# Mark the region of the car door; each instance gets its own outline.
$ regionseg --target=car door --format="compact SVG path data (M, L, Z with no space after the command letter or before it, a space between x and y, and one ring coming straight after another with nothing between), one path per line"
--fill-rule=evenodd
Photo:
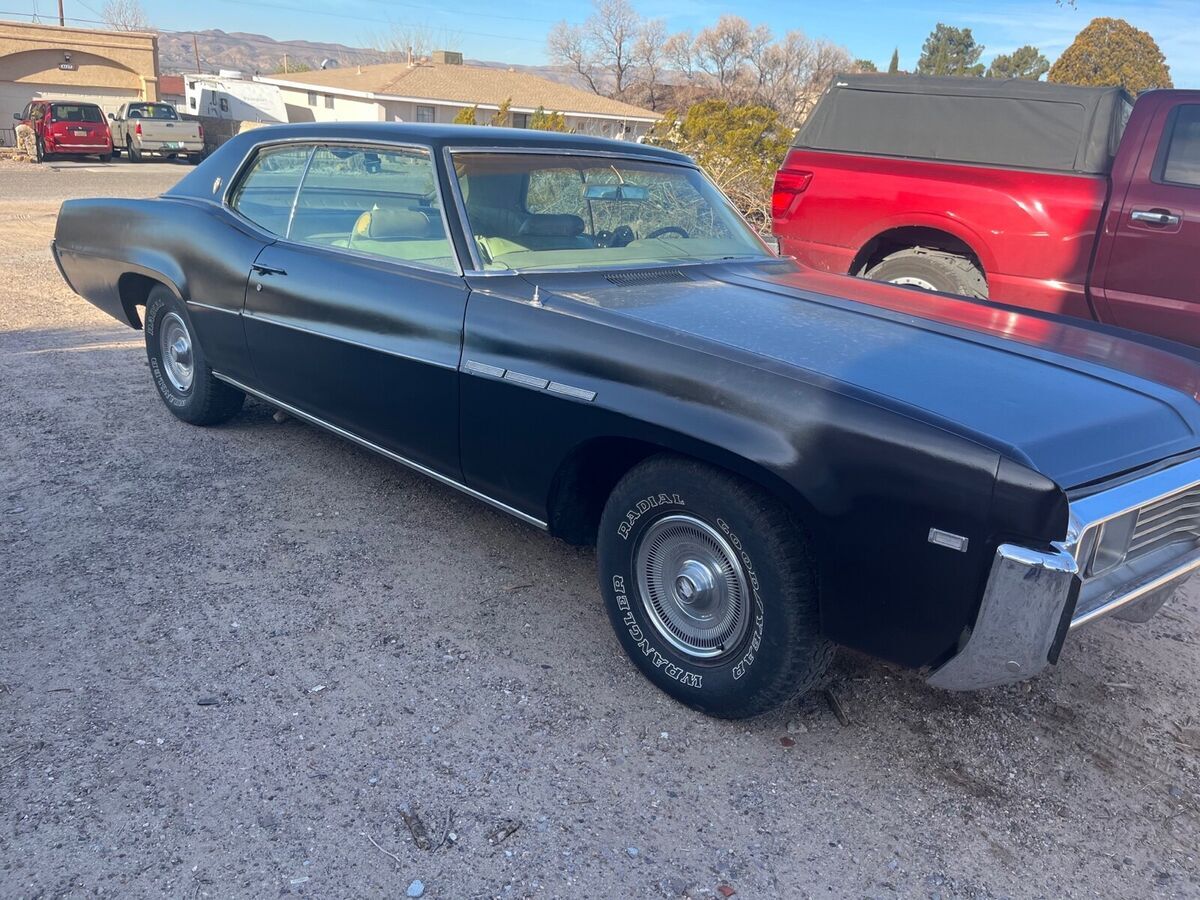
M330 144L311 147L300 187L285 222L276 215L270 226L281 239L263 250L249 274L244 311L247 346L261 391L317 419L423 467L458 478L458 372L467 289L446 228L430 150L417 147ZM253 208L255 192L241 187L234 205Z
M1163 110L1161 119L1151 125L1117 220L1101 287L1115 324L1200 346L1200 280L1195 276L1196 254L1200 246L1200 104L1186 104Z

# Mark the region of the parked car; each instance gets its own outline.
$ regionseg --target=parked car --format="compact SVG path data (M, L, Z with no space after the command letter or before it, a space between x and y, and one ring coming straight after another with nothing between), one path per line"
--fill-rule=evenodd
M201 123L181 119L173 105L167 103L131 102L121 106L115 114L110 113L114 146L117 154L125 151L132 162L141 162L146 155L161 155L168 158L185 157L193 164L199 163L204 156L204 133Z
M14 114L14 120L30 127L34 133L36 161L40 163L56 155L83 156L96 156L104 163L111 159L113 147L110 133L101 108L95 104L71 101L33 100L19 113Z
M1118 88L1091 89L1026 81L855 75L837 77L798 136L776 180L773 200L774 228L783 252L814 269L977 297L1105 322L1200 346L1200 284L1194 255L1200 244L1200 91L1151 91L1134 100Z
M265 127L235 137L159 199L78 199L63 203L52 251L69 286L100 309L144 333L152 381L171 414L187 423L211 426L235 417L249 394L573 543L597 543L600 588L618 640L642 673L674 698L717 716L751 716L817 684L837 643L926 672L932 684L972 689L1030 677L1055 662L1071 629L1109 614L1148 617L1200 564L1200 353L1121 330L841 277L816 276L770 253L689 158L658 148L573 135L459 126L328 123ZM568 659L586 634L545 634L545 656Z

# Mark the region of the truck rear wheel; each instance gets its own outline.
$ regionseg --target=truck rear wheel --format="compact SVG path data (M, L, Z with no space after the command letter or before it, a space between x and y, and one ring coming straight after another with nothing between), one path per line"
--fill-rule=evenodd
M131 138L127 137L126 142L126 148L130 161L136 163L140 163L143 159L143 155L141 151L136 148Z
M725 718L743 718L763 713L816 686L832 658L833 646L819 631L816 572L804 535L786 507L755 485L714 467L663 454L636 466L616 485L604 509L598 535L599 578L609 617L623 649L647 678L674 699L709 714Z
M969 258L945 252L917 247L898 251L888 255L867 270L863 276L869 279L934 291L984 299L988 298L988 288L985 276L979 267Z
M227 421L239 412L244 402L244 393L215 378L194 332L185 304L168 289L160 285L151 289L146 307L144 331L148 360L155 385L166 406L177 418L194 425L212 425Z

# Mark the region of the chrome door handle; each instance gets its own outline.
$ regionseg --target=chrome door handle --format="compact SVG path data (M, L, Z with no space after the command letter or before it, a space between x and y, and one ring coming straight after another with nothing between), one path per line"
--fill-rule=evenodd
M1180 225L1181 217L1162 210L1153 209L1151 210L1132 210L1131 217L1132 221L1163 227L1174 227Z

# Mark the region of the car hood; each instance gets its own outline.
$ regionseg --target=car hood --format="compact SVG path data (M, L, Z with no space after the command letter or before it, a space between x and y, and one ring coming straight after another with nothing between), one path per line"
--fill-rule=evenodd
M700 340L710 352L726 352L773 367L785 366L888 407L972 439L1038 471L1069 489L1200 448L1200 365L1190 348L1058 317L1034 314L1007 307L799 270L789 263L688 267L626 279L600 275L527 276L541 287L625 320L626 327L671 331L677 340Z

